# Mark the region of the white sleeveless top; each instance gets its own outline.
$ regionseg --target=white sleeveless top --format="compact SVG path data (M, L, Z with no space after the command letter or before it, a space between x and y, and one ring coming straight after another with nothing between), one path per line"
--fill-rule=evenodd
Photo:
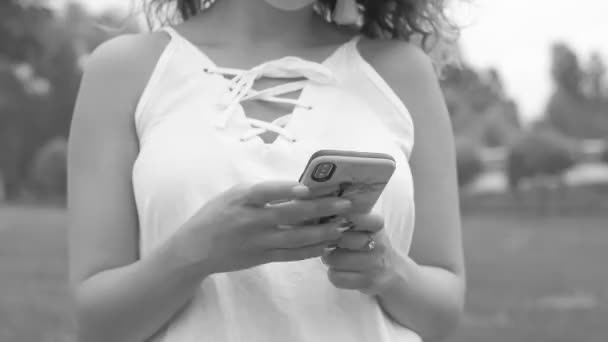
M311 155L322 148L389 153L396 159L397 168L374 210L384 216L386 229L394 246L408 254L414 226L413 182L408 162L414 139L413 123L407 109L375 69L362 58L357 49L357 37L340 47L321 64L294 57L273 60L249 70L222 69L196 47L170 28L165 28L171 39L161 56L136 108L135 123L141 149L133 167L133 184L140 225L140 253L143 258L170 236L208 200L238 183L268 180L297 180ZM176 342L194 341L227 342L318 342L322 341L379 342L406 342L421 341L417 334L387 318L374 298L356 291L335 288L327 279L327 267L316 257L306 261L267 264L242 271L212 275L202 282L190 304L156 337L155 341ZM280 94L304 87L291 115L270 123L248 119L239 103L244 100L281 101ZM255 79L263 76L306 77L306 81L267 93L255 91L251 86ZM271 129L279 134L274 142L267 144L257 135ZM222 76L229 74L237 75L236 80Z

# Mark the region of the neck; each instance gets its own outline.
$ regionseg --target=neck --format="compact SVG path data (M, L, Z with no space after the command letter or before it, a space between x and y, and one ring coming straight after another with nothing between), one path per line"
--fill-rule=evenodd
M317 15L312 11L312 5L308 5L301 9L289 11L276 8L264 0L218 0L213 6L194 20L200 20L204 27L216 33L222 40L241 46L253 43L257 45L265 42L280 43L287 46L298 42L311 41L311 37L326 37L330 31L327 24Z

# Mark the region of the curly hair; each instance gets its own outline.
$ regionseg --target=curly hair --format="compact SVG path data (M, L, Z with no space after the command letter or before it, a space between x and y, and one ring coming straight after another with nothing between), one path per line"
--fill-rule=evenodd
M457 40L459 33L459 29L456 24L451 21L446 12L447 2L450 0L357 0L358 4L363 6L364 25L361 29L361 34L374 39L394 39L417 43L425 52L433 54L435 61L444 64L455 56L448 56L450 48ZM177 19L187 20L201 12L200 0L145 0L145 9L149 19L153 18L163 23L171 22ZM322 4L334 10L336 4L336 0L317 0Z

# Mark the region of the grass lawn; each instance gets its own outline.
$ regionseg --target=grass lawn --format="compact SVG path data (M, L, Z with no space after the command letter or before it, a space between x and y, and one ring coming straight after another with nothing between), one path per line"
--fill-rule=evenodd
M67 301L67 248L64 211L59 209L0 208L0 342L61 342L74 341L70 334L72 325L69 318L70 306Z
M608 260L608 216L535 217L511 215L507 216L477 216L465 218L464 241L468 272L468 314L464 321L463 327L454 341L463 342L491 341L496 342L528 341L533 342L608 342L608 269L604 263Z
M608 261L608 216L595 215L541 218L514 214L492 216L479 214L465 217L464 239L468 268L469 291L468 312L462 328L452 341L459 342L515 342L519 341L548 342L608 342L608 268L602 263ZM64 211L58 209L0 208L0 341L49 342L64 342L73 341L66 286L67 260Z

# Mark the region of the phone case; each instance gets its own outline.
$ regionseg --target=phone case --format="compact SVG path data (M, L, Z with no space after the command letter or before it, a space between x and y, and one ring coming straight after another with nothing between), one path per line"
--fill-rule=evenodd
M329 150L321 150L312 155L299 181L310 188L311 192L309 198L315 198L329 196L337 196L347 198L353 203L353 211L363 213L371 211L391 177L396 167L394 158L388 154L364 152ZM330 175L321 179L317 176L320 175ZM333 165L333 170L329 170L328 165Z

